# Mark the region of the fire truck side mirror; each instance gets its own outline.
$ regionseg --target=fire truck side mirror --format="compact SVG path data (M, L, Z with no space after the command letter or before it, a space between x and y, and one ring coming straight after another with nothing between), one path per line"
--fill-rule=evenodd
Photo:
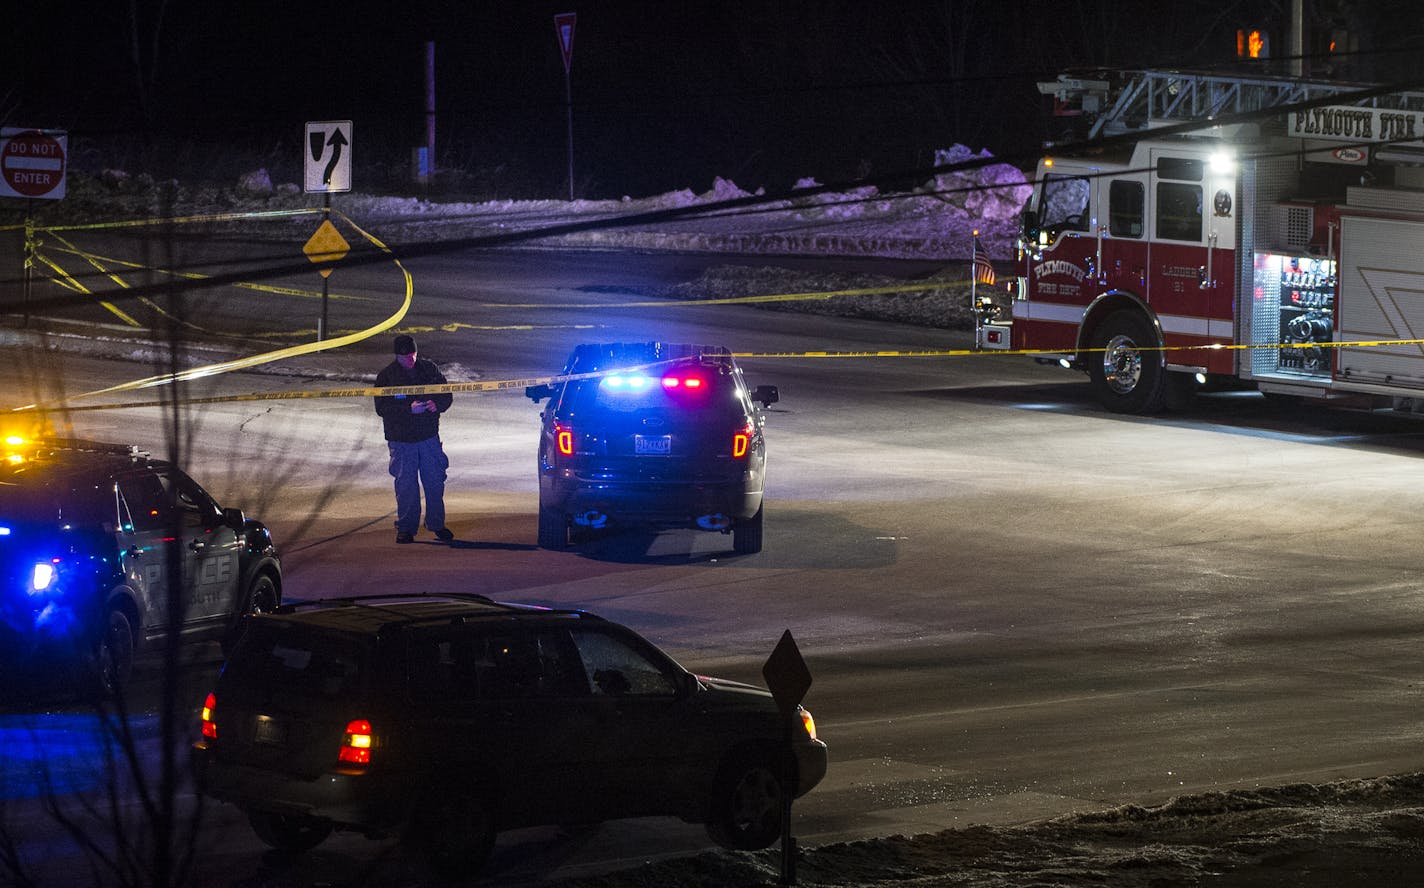
M1023 213L1021 219L1021 231L1020 238L1023 243L1031 247L1036 246L1039 240L1041 221L1037 212L1032 209L1026 209Z

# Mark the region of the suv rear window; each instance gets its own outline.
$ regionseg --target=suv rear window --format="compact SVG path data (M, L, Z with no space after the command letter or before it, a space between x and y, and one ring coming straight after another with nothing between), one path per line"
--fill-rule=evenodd
M723 364L705 364L698 362L681 362L668 366L656 366L609 374L600 378L572 381L563 399L563 408L576 414L591 411L621 413L649 410L662 410L716 417L737 417L745 413L731 369Z
M331 699L354 693L360 686L364 648L359 642L331 634L307 631L283 631L290 628L258 622L249 625L230 660L231 674L244 676L244 683L259 683L264 689L279 690L318 698Z
M51 526L58 524L96 527L115 522L115 501L111 485L107 490L99 485L68 490L60 490L48 486L17 488L0 485L0 521Z
M469 701L480 699L506 699L585 696L589 693L588 680L574 648L563 630L470 632L457 629L415 633L409 639L409 693L416 702Z

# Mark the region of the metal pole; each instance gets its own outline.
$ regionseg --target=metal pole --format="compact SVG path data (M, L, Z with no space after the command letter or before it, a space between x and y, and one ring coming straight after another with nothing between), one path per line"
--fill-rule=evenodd
M26 216L24 224L24 242L22 247L23 257L23 281L22 288L23 310L23 327L28 329L30 321L30 305L35 254L38 246L35 240L34 227L31 211L32 201L27 201Z
M427 183L433 178L435 169L435 136L436 132L435 77L435 41L426 42L426 166L425 171Z
M566 65L566 106L567 128L568 162L568 192L570 201L574 201L574 176L572 115L570 75Z
M971 239L971 264L970 268L971 288L970 308L971 316L974 320L975 337L974 348L979 349L983 345L980 341L981 331L981 325L978 320L977 281L978 276L977 253L978 230L974 230Z
M797 843L792 833L792 805L796 776L793 743L794 724L791 716L784 716L784 760L781 778L781 807L780 816L781 838L780 873L779 884L783 886L795 886L797 882L796 864L797 852Z
M318 325L317 337L318 341L324 341L326 337L328 314L329 274L323 274L321 313ZM331 205L331 194L328 190L325 195L324 219L329 222Z

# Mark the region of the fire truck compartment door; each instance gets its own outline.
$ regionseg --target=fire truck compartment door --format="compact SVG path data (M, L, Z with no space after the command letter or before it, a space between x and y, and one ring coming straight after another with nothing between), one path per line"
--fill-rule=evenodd
M1424 242L1424 222L1345 216L1342 222L1337 342L1424 339L1424 256L1418 245ZM1341 346L1339 352L1337 379L1384 384L1398 387L1424 388L1424 346L1415 344L1375 346Z

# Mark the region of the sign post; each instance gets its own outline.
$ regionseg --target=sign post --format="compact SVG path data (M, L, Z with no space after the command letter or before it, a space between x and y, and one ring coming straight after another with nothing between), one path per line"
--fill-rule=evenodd
M23 304L23 325L28 328L30 320L30 305L34 263L38 246L32 214L33 202L37 199L57 200L66 197L66 179L67 131L3 127L0 131L0 196L26 199L26 208L24 225L22 298Z
M790 886L796 885L796 842L791 833L791 807L795 789L794 758L791 752L797 710L812 682L809 669L802 657L789 629L784 633L763 668L763 676L781 713L784 726L784 737L787 747L785 756L787 772L781 775L782 790L781 825L781 865L780 884Z
M565 73L568 171L568 187L569 199L572 203L574 196L573 137L570 73L576 17L576 13L571 12L558 14L554 17L556 32L560 45Z
M349 246L330 223L331 193L351 191L351 166L353 133L351 120L307 122L304 156L304 193L325 193L325 220L304 248L313 262L329 262L344 256ZM323 268L322 302L317 334L318 342L326 337L330 268Z

